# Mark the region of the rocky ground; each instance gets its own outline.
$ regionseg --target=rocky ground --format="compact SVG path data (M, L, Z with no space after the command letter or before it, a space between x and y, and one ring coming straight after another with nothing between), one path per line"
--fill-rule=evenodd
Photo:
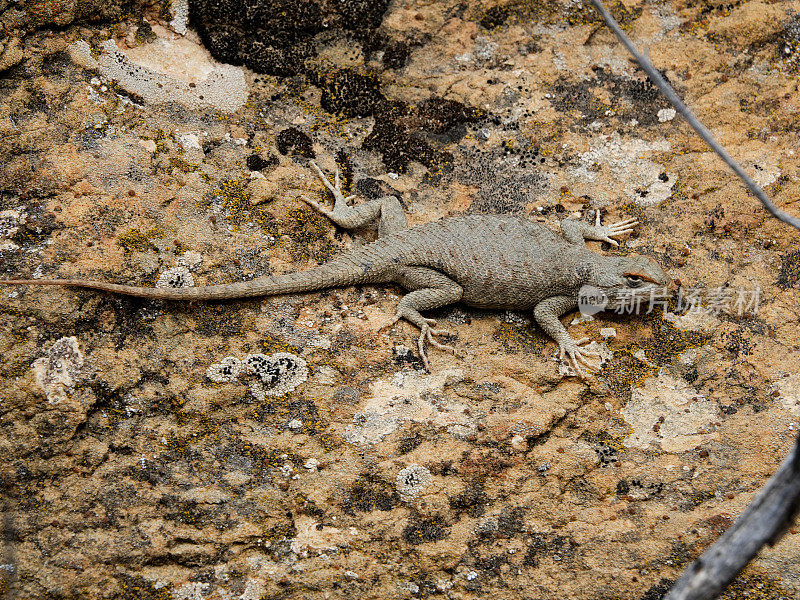
M281 2L194 3L182 6L0 1L0 277L87 277L146 286L220 283L309 268L375 236L341 232L297 197L330 201L309 165L313 157L330 173L338 164L347 190L362 199L397 192L415 224L466 212L521 214L556 228L560 218L590 218L597 208L611 221L636 216L641 226L619 249L592 243L594 251L649 254L702 301L689 311L674 302L644 315L567 316L571 334L597 340L609 357L599 372L582 381L554 359L555 346L525 315L455 307L434 311L459 355L431 350L432 371L424 372L408 323L386 328L402 290L392 286L338 289L316 294L189 305L132 299L83 290L36 287L0 290L0 480L3 536L0 548L0 598L175 598L179 599L338 598L659 599L685 566L728 527L788 452L800 426L799 233L771 218L646 80L588 6L572 1ZM609 7L710 129L783 208L797 216L800 2L623 1ZM764 551L724 595L727 600L796 598L800 587L800 530L793 528L777 545Z

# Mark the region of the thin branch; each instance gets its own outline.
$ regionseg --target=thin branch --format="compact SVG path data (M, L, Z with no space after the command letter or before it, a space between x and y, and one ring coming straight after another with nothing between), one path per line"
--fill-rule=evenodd
M759 186L713 137L711 133L698 119L680 98L675 91L646 57L639 52L633 43L622 30L600 0L590 0L606 23L637 61L641 67L674 107L705 141L709 146L742 180L751 191L771 214L780 220L800 230L800 219L792 216L778 208Z
M763 487L732 526L692 564L683 573L664 600L713 600L724 589L758 552L763 545L777 542L793 519L800 505L800 436L793 449L774 475Z

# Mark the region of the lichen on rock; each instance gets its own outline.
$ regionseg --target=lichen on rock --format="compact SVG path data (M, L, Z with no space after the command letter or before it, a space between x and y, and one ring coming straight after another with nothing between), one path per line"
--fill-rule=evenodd
M419 465L413 464L406 467L399 472L396 479L396 485L397 491L404 500L409 501L419 496L431 482L432 476L430 471L426 468Z
M16 209L7 209L0 212L0 252L16 250L19 246L11 240L18 231L20 226L24 224L26 219L26 214L24 210Z
M625 446L674 452L681 452L710 441L716 438L714 422L718 419L718 408L716 404L703 397L687 383L662 372L656 376L646 379L642 387L634 390L632 398L621 411L622 416L631 426L633 431L624 441Z
M37 359L32 365L34 376L37 384L44 393L50 404L58 404L66 399L70 390L74 387L80 378L84 361L84 357L78 346L78 342L75 336L59 338L47 351L47 356Z
M115 81L127 92L141 98L147 103L177 102L194 109L212 107L225 112L235 112L246 102L249 92L242 70L238 67L218 63L214 65L195 81L184 81L173 75L166 74L138 64L132 60L119 48L114 40L109 39L101 44L101 52L99 58L95 59L88 43L82 40L72 43L69 47L69 53L73 60L85 68L95 70L104 77ZM171 51L168 46L163 48L154 43L149 45L154 53Z
M230 382L236 380L241 372L242 364L240 360L235 357L229 356L222 359L219 363L215 363L209 366L206 372L206 377L214 383Z
M160 272L159 277L155 285L158 288L171 288L194 287L194 279L188 267L180 265Z
M422 312L440 323L458 356L430 348L431 372L427 374L416 350L419 330L404 322L385 329L405 291L388 283L271 298L189 303L148 301L89 290L38 286L3 288L0 298L0 479L6 503L6 556L0 565L0 593L24 598L225 598L464 597L641 598L661 596L683 566L721 533L788 452L799 425L800 261L796 234L767 215L649 83L585 2L555 1L190 0L187 32L177 36L185 4L30 2L5 3L0 68L11 60L0 89L0 277L85 277L116 282L180 285L190 277L225 283L306 270L372 240L375 231L344 232L301 202L299 193L332 207L333 200L308 162L313 158L330 177L338 165L344 194L357 206L388 194L400 198L412 226L459 214L514 214L556 230L560 221L602 206L604 223L635 217L641 224L617 249L589 241L591 250L611 257L633 252L652 257L687 289L762 289L759 310L715 314L706 309L634 315L599 312L592 320L562 318L571 335L605 341L613 356L597 375L575 378L550 359L558 350L530 317L456 306ZM789 3L759 1L731 5L718 2L611 2L609 8L716 136L783 208L797 211L793 192L800 168L797 123L800 24ZM728 596L738 599L753 589L766 598L797 597L799 536L789 533L756 562ZM217 60L243 67L220 105L201 85L218 65L196 41L198 33Z
M250 390L259 401L263 401L267 397L278 397L293 391L308 379L308 369L306 361L300 357L290 353L278 352L270 355L259 353L247 355L243 361L231 356L223 358L220 362L210 365L206 372L206 376L215 383L230 382L244 375L250 375L255 376L257 380L250 383Z

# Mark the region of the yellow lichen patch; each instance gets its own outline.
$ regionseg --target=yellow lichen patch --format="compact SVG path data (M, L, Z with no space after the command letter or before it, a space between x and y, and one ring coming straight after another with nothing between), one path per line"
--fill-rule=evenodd
M279 352L284 352L296 354L300 353L301 349L293 346L285 341L272 337L265 333L265 338L260 340L261 352L268 354Z
M526 327L510 323L501 323L497 328L493 334L493 339L499 341L505 352L512 353L523 351L540 355L545 347L546 341L544 337L531 327Z
M120 581L122 595L121 597L126 599L133 598L144 600L172 600L174 597L172 593L173 589L172 583L165 586L158 587L153 583L142 578L127 575L123 575Z
M240 180L228 179L220 182L218 191L213 192L222 199L223 208L231 224L239 225L246 220L251 220L251 213L250 194L244 181Z
M661 364L667 363L675 357L690 348L701 346L708 340L708 335L693 331L683 331L678 329L671 323L663 319L663 316L655 317L655 311L650 319L652 338L640 344L648 360Z
M248 223L259 226L265 234L278 236L278 224L274 216L263 207L253 205L251 201L252 196L246 179L228 179L218 182L218 188L211 193L214 199L221 203L223 215L228 223L233 227L234 231L238 231L241 226Z
M748 567L731 583L721 596L722 600L775 600L794 597L795 592L784 586L779 578L773 577L754 567Z
M516 0L504 5L491 7L478 16L479 23L486 29L501 29L509 25L524 24L533 21L545 24L552 24L565 21L572 26L603 24L603 20L590 3L572 3L565 12L559 3L543 0ZM624 29L641 15L642 9L630 9L621 1L609 3L608 8Z
M629 393L631 386L638 386L648 377L656 373L658 369L635 357L630 350L620 350L614 352L611 360L605 363L599 374L601 378L605 379L613 391L618 395L625 395Z
M137 228L133 228L117 237L117 244L126 251L145 251L151 244L151 240L155 238L163 237L164 232L158 229L154 228L144 232Z
M173 168L185 173L194 172L199 169L199 165L190 163L186 161L179 157L171 156L170 159L170 164Z
M614 436L605 431L598 431L594 437L596 442L620 452L625 450L624 440L626 438L622 436Z
M305 209L294 209L287 214L285 234L294 242L294 246L288 249L292 257L299 260L305 260L312 259L318 262L325 262L339 252L330 239L328 234L331 230L330 222L311 210Z
M603 19L589 1L585 3L575 3L571 5L566 14L566 20L570 25L575 26L592 24L593 25L604 25ZM623 29L635 21L641 15L642 11L641 7L630 9L622 2L610 2L606 4L608 9Z

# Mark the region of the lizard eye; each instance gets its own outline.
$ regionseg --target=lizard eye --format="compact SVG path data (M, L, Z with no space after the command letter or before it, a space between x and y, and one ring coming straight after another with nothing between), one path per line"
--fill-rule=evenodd
M636 288L641 286L644 284L644 280L642 277L634 275L625 275L624 277L629 288Z

